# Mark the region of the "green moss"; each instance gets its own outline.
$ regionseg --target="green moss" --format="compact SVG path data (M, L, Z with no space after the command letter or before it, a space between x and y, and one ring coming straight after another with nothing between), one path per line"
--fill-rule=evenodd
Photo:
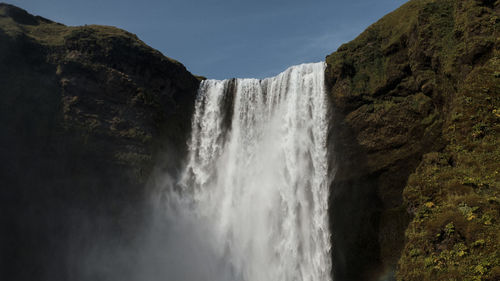
M406 242L399 262L397 276L399 280L497 280L499 261L499 180L500 84L498 72L500 68L500 22L498 18L499 1L414 0L409 2L372 25L355 40L341 46L337 51L326 58L327 66L326 76L334 105L339 116L339 126L348 127L340 140L346 160L359 151L364 151L359 161L377 182L376 188L383 205L381 213L380 233L386 233L391 218L386 214L399 203L394 197L401 191L404 206L413 217L406 231ZM382 251L380 258L386 267L391 267L392 254L399 245L380 238L382 247L393 247Z
M453 112L448 121L450 125L444 131L445 135L450 141L450 145L443 152L426 157L415 173L411 175L404 193L406 203L414 209L415 217L410 226L411 230L406 232L408 242L400 263L399 277L403 280L412 280L418 278L425 280L471 280L495 280L499 273L492 269L500 266L500 248L498 243L500 239L499 206L498 202L500 194L500 177L498 173L498 163L500 163L500 149L498 145L498 135L500 127L497 117L491 114L492 110L500 105L500 84L486 75L499 66L497 59L492 59L483 66L476 68L464 82L460 95L453 103ZM424 203L430 200L436 203L435 211L428 212ZM414 248L422 249L428 253L426 257L414 256ZM418 266L422 263L433 264L431 269L418 271ZM450 247L442 242L453 243L453 252L439 251ZM430 239L435 232L437 239ZM441 261L436 264L433 257ZM442 161L450 158L453 161ZM454 257L450 260L447 255ZM452 268L454 273L450 276ZM457 236L450 240L453 235Z
M184 150L190 123L189 116L199 80L193 76L178 62L166 57L143 42L135 35L124 30L110 26L90 25L70 27L28 13L12 5L0 3L0 67L6 75L0 79L0 86L3 90L5 104L13 110L3 110L5 123L25 119L25 123L39 124L32 130L39 130L41 135L52 135L46 125L40 124L43 120L67 134L68 142L73 141L89 159L94 158L111 165L116 164L125 171L125 167L151 171L155 161L150 157L167 146L175 147L171 154L181 154ZM40 120L27 122L28 118L20 118L21 113ZM146 172L138 181L146 181ZM19 111L19 105L23 105L23 109Z

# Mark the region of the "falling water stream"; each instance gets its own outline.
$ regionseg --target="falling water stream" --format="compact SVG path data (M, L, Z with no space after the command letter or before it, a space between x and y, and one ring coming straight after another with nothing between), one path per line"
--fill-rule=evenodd
M195 107L187 163L179 183L167 192L166 211L171 214L174 227L179 227L181 220L192 229L197 228L196 240L202 240L203 248L191 244L200 263L211 264L202 277L210 281L318 281L331 280L331 256L330 233L328 221L328 172L326 143L327 135L327 105L324 84L324 62L294 66L275 77L261 80L253 79L206 80L201 83Z

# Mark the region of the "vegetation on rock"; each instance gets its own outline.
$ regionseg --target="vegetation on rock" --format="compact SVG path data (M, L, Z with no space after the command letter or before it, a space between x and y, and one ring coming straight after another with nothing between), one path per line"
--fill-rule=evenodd
M327 57L326 79L333 107L330 141L336 175L332 184L331 209L334 274L337 280L370 280L383 273L399 280L500 280L500 147L498 142L500 127L500 0L412 0L370 27L358 37ZM140 201L143 185L159 156L164 157L164 169L176 169L185 148L196 89L204 77L191 75L182 65L146 45L131 33L112 27L95 25L70 27L33 15L11 5L0 4L0 124L4 132L0 136L0 145L7 166L0 172L5 185L4 230L2 250L13 262L4 273L9 280L66 280L70 278L66 271L55 277L50 269L71 265L65 251L71 235L79 230L113 228L113 233L123 235L135 214L126 213L124 206ZM104 215L111 218L111 223L81 222ZM77 250L88 246L83 238ZM48 251L54 251L50 260L44 258Z
M0 4L0 125L2 129L0 141L5 169L1 169L2 187L2 255L9 259L2 269L0 280L71 280L70 272L60 268L76 268L73 262L100 239L117 243L125 243L133 238L134 229L141 223L146 181L157 161L161 159L162 169L176 169L185 150L189 133L191 114L199 80L188 72L182 65L146 45L131 33L109 26L92 26L70 27L30 14L23 10L8 4Z
M499 1L413 0L371 26L355 40L342 46L327 58L327 77L333 103L336 111L334 118L338 158L340 177L336 181L352 181L352 177L375 181L366 184L376 191L371 194L375 207L365 209L372 214L358 220L369 230L377 233L379 244L371 247L380 249L378 257L360 255L351 259L362 258L357 263L365 266L365 271L378 267L394 270L397 262L397 279L402 280L498 280L500 261L499 241L500 237L499 211L500 167L499 131L500 81L498 73L500 66ZM367 246L373 237L368 234L364 237L358 237L352 252ZM359 276L356 267L348 268L345 276ZM363 162L362 171L352 172L359 164Z

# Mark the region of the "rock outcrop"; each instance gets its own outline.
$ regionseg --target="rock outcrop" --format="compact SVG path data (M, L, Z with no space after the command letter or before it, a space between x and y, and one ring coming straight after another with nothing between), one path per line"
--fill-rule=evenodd
M332 137L336 159L331 159L339 169L332 187L332 215L335 274L339 280L367 280L381 274L394 278L395 270L398 280L474 280L498 280L500 269L498 238L500 231L499 201L500 177L498 173L500 150L498 145L500 98L499 16L500 1L413 0L409 2L371 26L356 39L343 45L326 59L328 65L326 76L334 109Z
M0 128L0 146L2 153L2 228L1 232L2 280L71 280L68 270L57 270L71 267L70 256L92 243L85 237L75 238L78 234L99 236L103 233L113 233L113 241L127 239L127 229L140 222L145 183L161 154L161 168L172 170L180 166L190 128L190 119L199 80L189 73L184 66L149 47L132 34L114 27L90 25L72 28L31 14L9 4L0 4Z
M500 90L499 0L412 0L370 27L357 38L327 57L326 80L333 108L330 141L336 175L330 199L334 269L335 280L498 280L500 276L500 176L499 172ZM7 4L0 4L0 133L2 198L0 246L1 280L76 280L75 268L78 256L96 240L128 245L137 226L141 224L146 182L154 168L175 172L185 152L193 105L199 81L180 64L144 44L134 35L114 27L94 26L68 27ZM93 281L103 276L89 276Z

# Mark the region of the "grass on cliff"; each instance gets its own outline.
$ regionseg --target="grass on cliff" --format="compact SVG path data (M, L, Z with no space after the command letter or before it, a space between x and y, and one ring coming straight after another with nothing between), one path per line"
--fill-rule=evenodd
M399 262L397 276L398 280L500 280L500 199L500 165L499 125L500 121L500 67L499 60L500 39L499 0L412 0L371 26L352 42L343 45L334 53L327 57L327 76L331 81L335 102L349 114L346 119L348 124L377 125L377 133L364 135L357 140L365 148L372 149L373 166L406 157L404 149L395 149L376 154L377 145L396 135L397 130L408 129L401 143L393 142L413 153L426 153L416 170L410 177L404 191L404 204L413 218L406 232L406 242ZM421 125L437 137L431 143L423 137L408 144L404 138ZM431 110L413 110L412 100L418 106L419 96L430 98ZM414 118L415 124L400 121L417 112L423 112ZM395 244L390 242L380 246L395 249ZM421 149L412 145L426 143L428 147ZM395 126L393 132L386 129Z
M499 139L500 129L500 79L495 74L495 70L500 69L500 59L494 58L487 65L475 69L464 83L464 89L460 97L454 101L452 111L444 129L450 143L444 151L427 154L418 169L410 178L404 194L409 208L416 216L405 233L408 240L401 262L400 276L402 280L500 280L500 143Z
M85 41L90 41L90 45L94 46L99 46L105 49L110 48L118 41L122 41L131 46L152 52L157 52L159 56L164 57L156 50L148 46L135 35L122 29L111 26L96 25L74 26L66 26L62 24L54 22L38 16L34 16L21 9L11 5L0 3L0 28L5 34L14 38L21 37L29 38L43 45L53 48L64 47L68 40L79 41L80 44L85 44ZM177 60L166 57L170 62L181 65Z
M499 31L500 26L498 15L484 3L489 1L457 1L453 3L453 22L444 28L440 45L432 60L438 63L444 75L455 81L456 93L446 97L447 105L444 109L444 124L442 134L448 144L443 150L425 155L416 172L410 176L404 195L406 205L414 217L406 232L407 243L400 260L398 276L399 280L500 280L500 113L500 78L497 72L500 68Z

